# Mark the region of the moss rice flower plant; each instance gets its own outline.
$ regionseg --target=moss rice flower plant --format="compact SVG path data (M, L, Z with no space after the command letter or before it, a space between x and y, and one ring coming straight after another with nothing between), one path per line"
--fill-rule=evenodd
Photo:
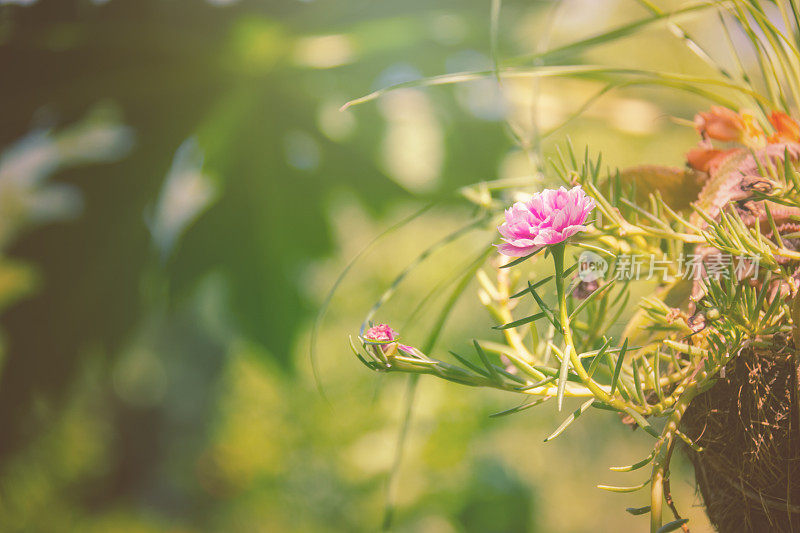
M686 146L683 167L661 167L644 160L639 167L615 169L589 148L579 152L565 139L556 157L539 170L564 186L545 189L531 182L488 181L461 191L479 213L468 228L498 228L477 262L456 284L453 301L477 278L478 298L494 320L471 340L472 354L433 349L444 320L433 325L432 336L400 345L391 326L371 324L396 284L370 313L350 346L364 365L377 372L428 375L466 386L464 393L476 394L481 387L501 390L523 401L493 417L552 406L561 412L566 397L581 401L543 441L550 443L592 410L612 411L621 422L651 435L651 452L611 471L642 473L638 484L599 483L599 489L622 493L647 491L650 504L627 512L649 516L649 532L660 533L689 527L670 491L670 463L678 446L689 456L709 519L719 531L800 531L800 419L798 378L800 338L800 129L797 122L800 103L800 10L793 0L695 3L669 12L648 1L638 1L650 14L641 19L534 56L497 60L494 69L445 75L385 88L347 104L363 104L398 88L437 86L493 77L497 79L596 76L609 80L609 90L629 85L649 85L696 94L710 101L691 121L698 135L697 146ZM708 66L708 76L606 65L557 65L556 58L662 24ZM730 50L736 69L717 59L678 22L677 14L714 15L724 32L741 38ZM651 274L648 295L632 290L643 272ZM753 54L757 67L748 71L743 56ZM533 313L519 314L524 299L534 306ZM528 200L513 202L515 192L529 193ZM496 36L498 19L495 13L490 24Z

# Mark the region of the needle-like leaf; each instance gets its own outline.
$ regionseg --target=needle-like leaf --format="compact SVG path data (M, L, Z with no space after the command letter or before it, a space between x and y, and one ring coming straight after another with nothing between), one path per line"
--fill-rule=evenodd
M675 520L664 525L657 530L657 533L666 533L674 531L680 528L685 524L689 522L689 519L684 518L682 519Z
M639 413L634 409L630 407L625 407L625 412L630 415L639 426L649 434L659 439L660 435L647 420Z
M452 351L449 351L450 354L454 356L457 360L466 366L473 371L485 377L489 377L486 371L480 368L473 364L465 358Z
M534 256L543 250L545 248L540 248L534 252L530 254L516 259L510 262L500 266L500 268L509 268L518 265Z
M638 491L646 486L650 483L650 479L639 485L633 486L618 486L602 485L597 485L597 488L608 491L612 492L625 493Z
M610 394L613 395L618 385L620 373L624 359L627 348L628 339L626 338L623 343L623 345L617 358L615 367L611 382Z
M588 297L584 298L569 316L570 322L591 302L598 298L614 285L618 278L613 278L602 286L597 289L591 293Z
M559 331L562 329L559 321L552 310L537 293L532 284L531 285L529 281L529 288L530 292L548 319Z
M561 411L563 402L563 397L568 375L570 362L570 355L572 347L568 345L562 357L558 382L557 393L557 402L558 410Z
M638 462L631 465L623 466L613 466L608 469L617 472L627 472L639 469L649 464L653 459L655 455L655 450L653 450L646 458Z
M519 412L541 404L548 400L552 399L551 395L546 397L540 398L530 402L517 406L513 408L496 413L491 414L489 418L496 418L505 416Z
M517 327L540 319L546 317L546 312L541 312L502 325L498 326L493 326L492 329L501 330L509 329Z
M503 381L494 365L489 361L488 357L485 353L480 345L476 340L472 340L476 351L484 364L488 370L490 375L495 382L499 384Z
M530 293L531 287L535 289L546 283L555 277L551 275L536 282L522 290L518 292L513 295L509 296L510 299L518 298L526 294Z
M565 420L554 432L544 439L544 442L547 442L557 437L594 402L594 399L590 399L585 402L577 409L571 414Z
M594 357L587 371L590 378L592 377L599 363L605 356L606 351L612 340L613 339L607 339L604 344L598 352Z
M632 369L634 380L635 390L639 401L642 405L646 405L646 398L643 391L639 369L640 366L638 358L634 358L632 362Z

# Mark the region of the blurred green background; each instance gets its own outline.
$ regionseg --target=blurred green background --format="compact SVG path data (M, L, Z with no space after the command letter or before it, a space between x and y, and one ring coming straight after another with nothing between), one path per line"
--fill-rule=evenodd
M340 113L345 101L389 84L444 73L491 68L490 1L251 0L0 0L0 494L0 531L178 531L273 532L375 531L379 527L405 399L405 378L372 374L351 355L347 341L377 297L421 250L467 222L475 211L453 191L484 179L527 178L532 188L552 183L545 162L568 134L580 149L587 143L613 167L645 163L683 165L683 153L695 142L694 131L670 117L689 119L708 104L698 97L663 88L630 87L609 93L564 127L557 128L606 82L592 77L522 81L481 80L455 86L403 90ZM397 489L397 532L633 531L646 527L646 518L627 515L623 508L645 505L647 494L611 494L595 489L597 483L624 484L641 480L607 471L609 465L631 463L648 453L648 436L619 424L610 413L593 412L552 444L541 442L562 418L551 406L496 420L487 415L517 404L518 398L422 378ZM648 15L635 1L504 1L498 22L497 54L508 57L550 48ZM485 231L456 240L411 275L378 318L393 323L409 343L420 343L437 309L435 297L411 315L430 290L453 278L492 235ZM708 68L657 23L636 34L591 50L549 58L552 63L599 63L702 74ZM475 335L490 337L489 322L471 287L460 300L438 346L463 349ZM323 397L313 377L309 356L310 330L325 295L352 258L383 231L431 201L436 207L374 244L349 271L319 327L317 356ZM683 461L674 467L672 489L694 532L708 530L690 472ZM718 40L712 22L698 17L685 20L713 49Z

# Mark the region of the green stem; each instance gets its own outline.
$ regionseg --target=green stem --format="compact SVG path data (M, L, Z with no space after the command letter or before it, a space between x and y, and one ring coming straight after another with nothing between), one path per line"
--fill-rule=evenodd
M650 533L656 533L661 528L662 524L663 490L664 479L668 463L668 457L671 453L674 442L674 432L670 431L662 435L663 440L660 444L660 449L654 460L653 472L651 478Z
M589 376L584 367L575 348L570 325L569 314L564 286L564 259L566 244L562 242L551 247L550 251L554 259L555 280L559 309L559 318L565 343L569 352L571 365L583 384L587 388L601 401L619 410L623 410L626 406L624 402L617 398L611 396L607 393Z
M550 251L553 257L555 273L555 281L560 314L560 320L562 327L562 332L567 346L574 347L571 331L569 324L569 315L564 287L564 279L563 275L564 269L565 244L562 242L551 247Z
M691 402L699 392L696 382L685 389L685 391L676 402L674 411L672 412L656 446L657 451L654 459L651 480L650 533L656 533L662 527L662 508L664 492L664 482L669 470L669 465L679 425L683 415Z

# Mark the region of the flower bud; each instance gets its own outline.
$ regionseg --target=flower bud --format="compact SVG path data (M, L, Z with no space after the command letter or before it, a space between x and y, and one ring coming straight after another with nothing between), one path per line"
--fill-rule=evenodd
M397 353L398 344L396 340L399 336L396 331L386 324L379 324L371 327L363 333L362 338L371 350L380 350L385 358L390 358Z
M593 292L599 288L599 283L597 279L594 279L590 281L579 281L572 293L572 295L575 299L582 300L588 298Z
M377 344L392 342L398 337L397 332L392 329L388 324L378 324L367 329L362 336L366 341L370 341Z
M694 120L697 131L704 137L722 141L741 141L746 128L746 124L744 118L738 113L730 109L720 106L712 106L709 112L701 112L696 115Z

